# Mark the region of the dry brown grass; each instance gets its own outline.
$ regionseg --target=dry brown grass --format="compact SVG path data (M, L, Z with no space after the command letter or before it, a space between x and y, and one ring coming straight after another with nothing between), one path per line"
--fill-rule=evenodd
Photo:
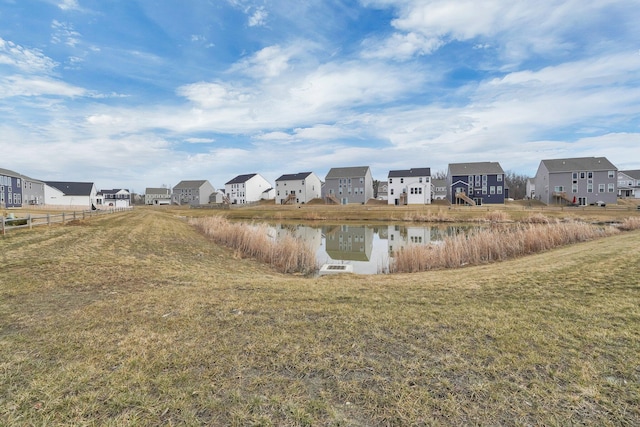
M0 426L302 426L555 425L640 426L640 303L638 230L490 265L412 274L310 278L279 274L266 265L233 256L233 251L216 244L170 211L138 210L92 219L83 227L53 226L0 237Z
M544 224L532 224L515 227L494 227L477 231L470 235L458 235L445 238L440 244L425 246L413 245L405 248L393 254L389 270L394 273L401 272L415 272L446 268L457 268L465 266L505 260L555 248L559 246L585 241L614 234L619 230L613 227L601 227L579 222Z
M208 237L212 238L215 242L235 250L238 256L252 258L270 265L283 273L291 273L310 274L317 270L317 266L314 252L303 240L290 236L279 239L269 235L268 226L261 224L233 223L224 218L217 216L193 219L189 221Z

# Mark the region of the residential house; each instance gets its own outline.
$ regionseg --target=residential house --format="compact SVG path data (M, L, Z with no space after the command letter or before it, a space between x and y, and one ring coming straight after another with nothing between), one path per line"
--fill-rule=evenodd
M432 189L432 200L447 200L447 183L446 179L431 179Z
M145 193L145 205L167 205L171 204L171 189L165 187L161 188L146 188Z
M369 166L359 166L357 167L349 167L331 168L325 178L325 183L323 189L323 197L327 203L347 204L354 203L358 203L363 204L373 197L373 180Z
M195 206L208 204L210 196L215 190L208 180L183 180L173 187L172 192L172 202L179 205L186 204Z
M213 204L221 204L228 203L224 189L219 189L210 195L209 202Z
M431 173L430 168L413 168L408 170L393 170L388 172L388 186L389 184L388 204L393 205L423 205L431 203Z
M44 204L44 182L37 180L7 169L0 168L0 207L4 208L15 207L21 207L24 205L39 205Z
M526 193L525 197L528 199L534 199L535 197L535 178L528 178L526 182Z
M536 198L547 204L559 204L563 205L572 204L583 206L596 203L615 204L617 200L617 168L608 160L604 157L586 157L582 158L550 159L541 161L534 179Z
M363 226L341 225L343 226L329 226L323 227L323 233L325 236L325 242L326 252L332 260L336 261L340 260L345 261L370 261L373 248L374 232L372 227Z
M126 189L111 189L109 190L100 190L97 194L97 198L96 202L99 207L101 205L107 208L127 208L132 205L131 200L131 193Z
M374 195L374 197L378 200L384 201L388 200L388 197L389 185L388 181L378 181L378 184L377 191Z
M471 205L494 204L503 204L508 193L504 180L504 171L498 162L477 162L473 163L453 163L448 165L447 182L447 199L453 204L467 204Z
M263 177L260 174L254 173L237 176L225 184L225 192L231 204L243 204L255 202L263 200L273 199L274 191L270 183Z
M618 171L617 185L618 187L618 197L625 198L636 198L640 199L640 170L627 170L625 171Z
M302 173L282 175L276 181L276 203L280 204L295 203L307 203L313 199L321 197L321 190L322 184L318 176L312 172L300 172Z
M93 182L75 182L53 181L45 181L44 196L46 205L63 206L73 208L91 209L96 208L97 200L97 191Z

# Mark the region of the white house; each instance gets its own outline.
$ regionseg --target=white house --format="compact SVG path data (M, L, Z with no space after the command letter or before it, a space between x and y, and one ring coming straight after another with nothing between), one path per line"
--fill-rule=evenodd
M45 181L44 196L46 205L64 206L71 208L75 208L90 209L95 207L97 199L97 191L94 183L86 182L71 182Z
M102 205L108 208L127 208L131 206L131 196L130 192L126 189L113 189L111 190L101 190L97 195L97 205L103 204Z
M145 193L145 205L169 205L171 202L171 189L164 187L160 188L146 188Z
M322 184L318 176L312 172L302 172L295 174L288 174L280 176L276 181L276 203L280 204L295 203L303 204L308 202L313 199L321 197L321 188Z
M407 170L393 170L388 173L388 204L392 205L423 204L430 204L432 191L431 186L431 177L430 168L414 168Z
M267 180L257 173L251 173L237 176L225 184L225 192L231 204L245 204L273 198L273 188Z
M618 197L625 198L633 198L640 199L640 170L627 170L625 171L618 171L617 176L618 184Z

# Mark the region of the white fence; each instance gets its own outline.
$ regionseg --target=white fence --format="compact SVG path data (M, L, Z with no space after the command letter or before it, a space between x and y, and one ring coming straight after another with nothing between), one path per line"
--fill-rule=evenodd
M53 214L49 213L41 215L35 215L29 214L22 218L0 217L0 235L5 235L8 231L26 228L31 229L37 226L50 226L53 224L62 224L76 220L82 220L93 217L106 214L131 210L131 206L126 208L116 208L100 210L88 210L57 213Z

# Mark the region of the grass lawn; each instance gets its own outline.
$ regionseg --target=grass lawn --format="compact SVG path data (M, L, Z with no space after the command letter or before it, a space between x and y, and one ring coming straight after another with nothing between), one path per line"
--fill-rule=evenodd
M170 209L138 209L59 226L12 232L0 238L0 425L233 425L295 426L472 425L640 425L640 230L491 265L413 274L309 278L283 275L210 242L182 218L187 213Z

